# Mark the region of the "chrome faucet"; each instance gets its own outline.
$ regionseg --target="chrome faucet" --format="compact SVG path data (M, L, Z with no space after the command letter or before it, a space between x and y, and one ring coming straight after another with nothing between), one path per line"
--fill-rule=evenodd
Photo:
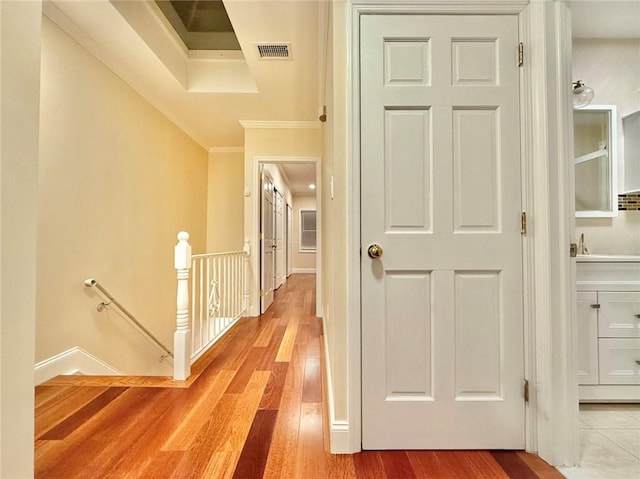
M580 239L578 245L578 254L584 255L588 255L590 253L589 252L586 245L584 237L584 234L580 234Z

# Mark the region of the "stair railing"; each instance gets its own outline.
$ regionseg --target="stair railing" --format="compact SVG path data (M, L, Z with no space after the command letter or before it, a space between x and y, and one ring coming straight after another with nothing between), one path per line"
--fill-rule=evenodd
M160 362L167 357L174 357L173 353L161 342L143 325L119 302L95 279L90 278L84 281L84 285L90 288L94 288L100 292L105 297L107 301L103 301L96 306L98 312L104 311L108 306L112 305L116 306L121 313L162 350L166 353L160 356Z
M190 374L190 366L228 331L244 315L248 308L248 291L249 245L246 241L243 251L191 255L191 247L188 242L189 236L185 231L178 233L178 243L175 248L175 265L178 280L177 301L176 331L174 335L174 379L185 380ZM191 287L189 292L189 280L191 276Z

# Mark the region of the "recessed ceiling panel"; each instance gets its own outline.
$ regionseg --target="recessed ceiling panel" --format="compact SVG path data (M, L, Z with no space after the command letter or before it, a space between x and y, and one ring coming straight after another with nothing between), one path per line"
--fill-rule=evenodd
M237 39L222 0L156 0L156 2L167 19L183 41L189 50L241 50Z

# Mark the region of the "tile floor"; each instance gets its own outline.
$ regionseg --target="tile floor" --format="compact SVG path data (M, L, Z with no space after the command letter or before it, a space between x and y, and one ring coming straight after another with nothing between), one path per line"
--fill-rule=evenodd
M565 468L558 468L567 479L640 479L640 404L581 404L580 409L580 450L581 462L579 467Z

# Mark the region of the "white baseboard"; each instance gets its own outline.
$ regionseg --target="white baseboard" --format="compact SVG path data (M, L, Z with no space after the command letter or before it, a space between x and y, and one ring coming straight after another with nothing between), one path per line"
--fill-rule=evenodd
M293 268L293 274L300 273L316 273L316 268Z
M36 364L34 374L35 384L39 385L58 375L71 375L75 374L90 375L123 375L123 373L112 367L79 347L74 347Z
M333 454L353 454L354 452L351 447L351 438L350 429L348 421L337 421L333 418L330 424L330 452Z
M326 395L328 403L329 427L330 451L333 454L351 454L354 452L351 447L350 430L349 422L344 420L335 420L335 414L333 397L332 378L331 371L328 348L327 335L326 318L323 318L323 334L325 339L324 343L325 373L327 385L327 390Z

